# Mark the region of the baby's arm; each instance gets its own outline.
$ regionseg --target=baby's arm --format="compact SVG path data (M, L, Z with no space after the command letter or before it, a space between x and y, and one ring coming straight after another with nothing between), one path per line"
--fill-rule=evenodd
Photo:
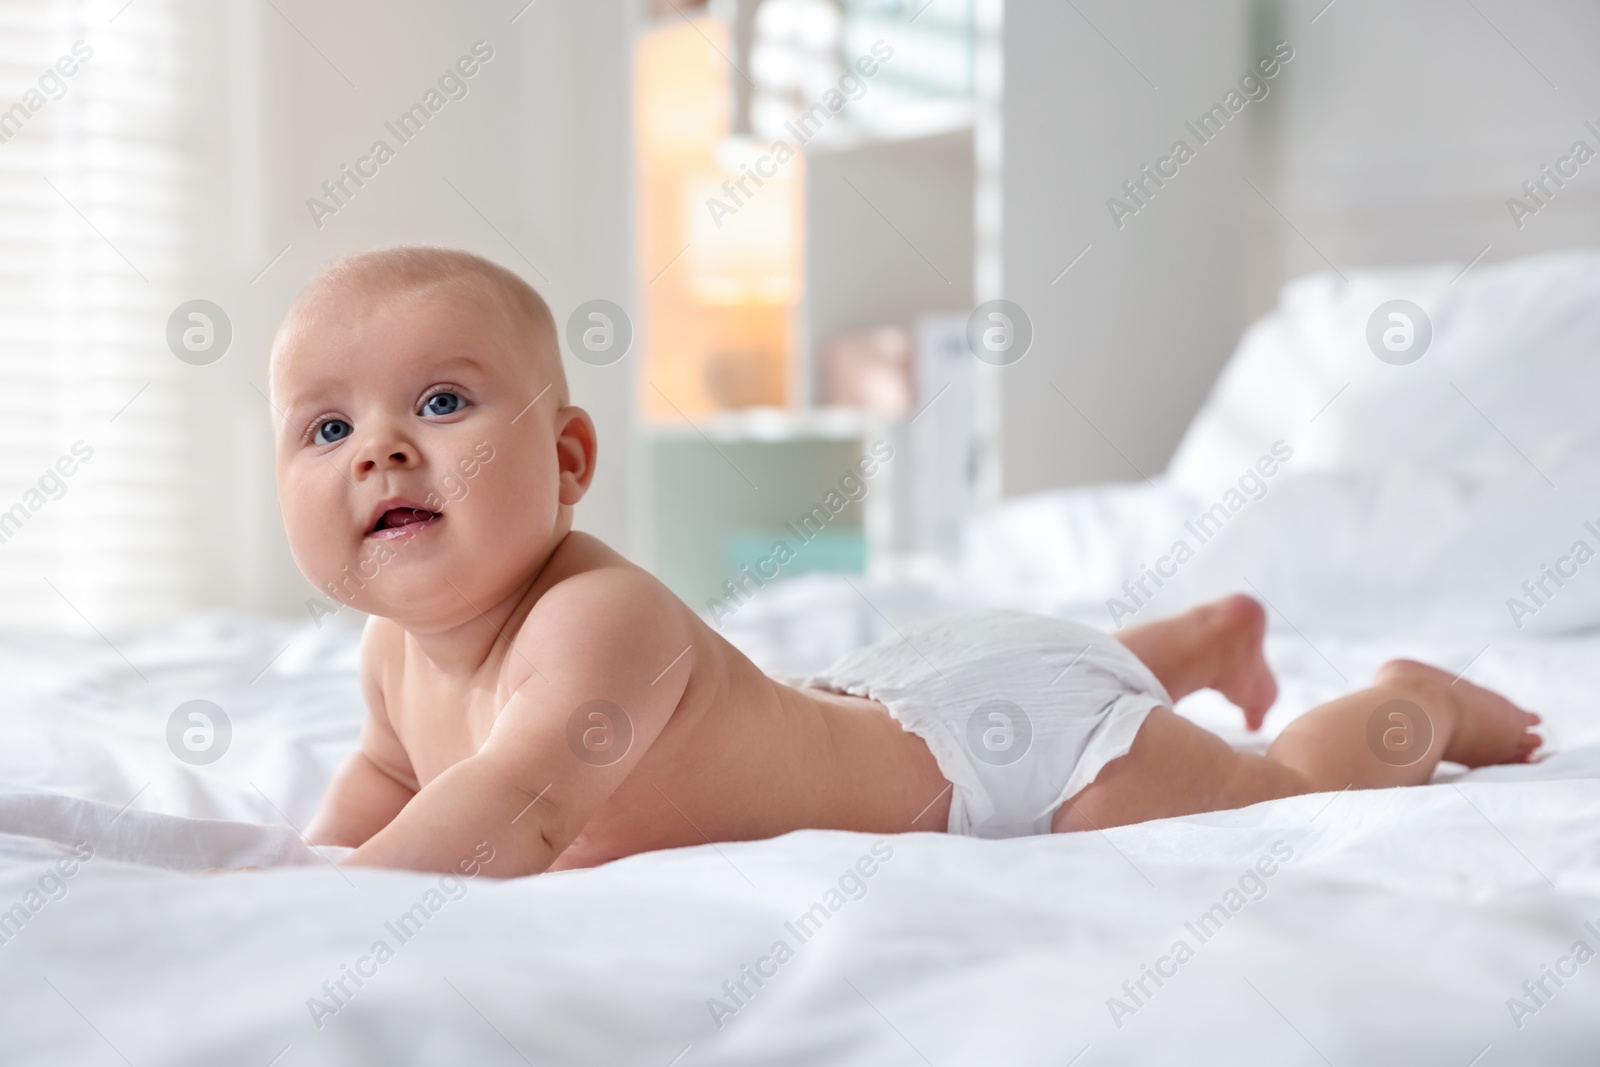
M369 621L362 640L360 678L368 714L362 730L359 746L335 774L321 806L306 835L309 844L359 847L390 823L416 792L383 767L398 767L409 771L409 758L389 722L379 679L389 649L381 621L375 618Z
M685 691L695 659L693 617L648 577L610 569L571 577L544 595L515 637L506 662L515 687L480 751L437 776L383 829L344 860L345 864L453 872L486 842L496 859L492 876L512 877L543 872L573 842L592 816L630 774L664 728ZM569 744L569 722L580 707L600 699L621 708L631 728L631 744L621 758L603 767L580 758Z

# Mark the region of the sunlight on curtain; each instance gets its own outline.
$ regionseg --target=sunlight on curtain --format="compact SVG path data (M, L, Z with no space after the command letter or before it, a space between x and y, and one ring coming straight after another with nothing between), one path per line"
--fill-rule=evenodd
M187 600L185 562L191 548L183 489L184 365L166 347L166 318L184 298L186 165L181 67L186 52L175 0L0 0L0 430L0 626L110 632L181 609Z

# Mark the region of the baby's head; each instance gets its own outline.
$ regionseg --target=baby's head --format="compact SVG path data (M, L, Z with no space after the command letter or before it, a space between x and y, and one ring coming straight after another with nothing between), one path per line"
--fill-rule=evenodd
M280 507L296 562L312 584L343 603L425 629L455 625L521 591L571 529L572 509L591 483L596 455L595 431L587 413L570 405L552 313L537 293L513 273L472 254L446 249L406 246L359 254L331 263L301 291L277 330L271 354L270 385L277 424L276 465Z

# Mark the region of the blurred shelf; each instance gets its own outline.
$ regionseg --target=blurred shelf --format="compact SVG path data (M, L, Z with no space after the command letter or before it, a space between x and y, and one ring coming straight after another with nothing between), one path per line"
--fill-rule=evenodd
M775 442L824 439L843 440L858 438L892 424L895 420L881 414L858 409L837 407L800 409L757 407L721 412L693 419L691 424L680 418L669 421L645 423L642 428L643 435L650 440L669 440L704 437L714 441L753 442Z

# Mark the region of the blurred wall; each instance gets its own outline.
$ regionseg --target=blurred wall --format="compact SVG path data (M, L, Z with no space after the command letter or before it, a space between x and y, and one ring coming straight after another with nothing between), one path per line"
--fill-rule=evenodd
M1488 263L1556 248L1600 245L1600 159L1586 164L1535 214L1518 227L1506 203L1513 195L1527 202L1522 183L1542 176L1579 138L1600 151L1600 135L1585 129L1586 120L1600 128L1600 6L1571 0L1473 0L1410 0L1402 5L1372 0L1342 0L1311 23L1327 0L1263 5L1257 17L1258 35L1278 33L1294 40L1299 55L1255 131L1255 156L1246 168L1300 233L1254 195L1247 201L1246 312L1252 319L1271 307L1283 282L1313 271L1421 262Z
M197 595L201 604L304 616L309 589L288 554L275 504L265 370L272 329L299 286L327 259L349 251L407 240L463 246L514 269L544 294L561 325L575 305L600 296L632 308L630 112L631 3L621 0L525 4L525 0L407 5L403 13L373 0L337 5L291 0L192 6L207 44L192 87L206 116L195 130L200 173L194 203L200 258L194 292L225 307L236 326L233 348L217 365L192 369L195 458L190 472L201 551ZM579 525L626 548L632 447L632 359L601 369L566 359L575 401L594 414L601 437L599 477L579 513ZM384 127L415 103L479 40L494 52L466 82L466 96L450 101L404 146ZM315 221L305 202L361 155L382 137L396 152L335 214Z
M1105 0L1012 0L1005 9L1003 291L1030 317L1035 333L1030 351L1001 374L1002 493L1006 496L1087 481L1136 479L1160 471L1239 334L1243 198L1254 194L1239 179L1245 132L1235 118L1206 145L1184 129L1239 81L1255 58L1246 54L1246 21L1240 0L1195 4L1169 0L1131 5ZM1134 207L1122 183L1142 178L1141 166L1156 167L1180 137L1196 152L1162 187L1147 181L1148 199L1135 215L1114 220L1106 202L1114 197Z

